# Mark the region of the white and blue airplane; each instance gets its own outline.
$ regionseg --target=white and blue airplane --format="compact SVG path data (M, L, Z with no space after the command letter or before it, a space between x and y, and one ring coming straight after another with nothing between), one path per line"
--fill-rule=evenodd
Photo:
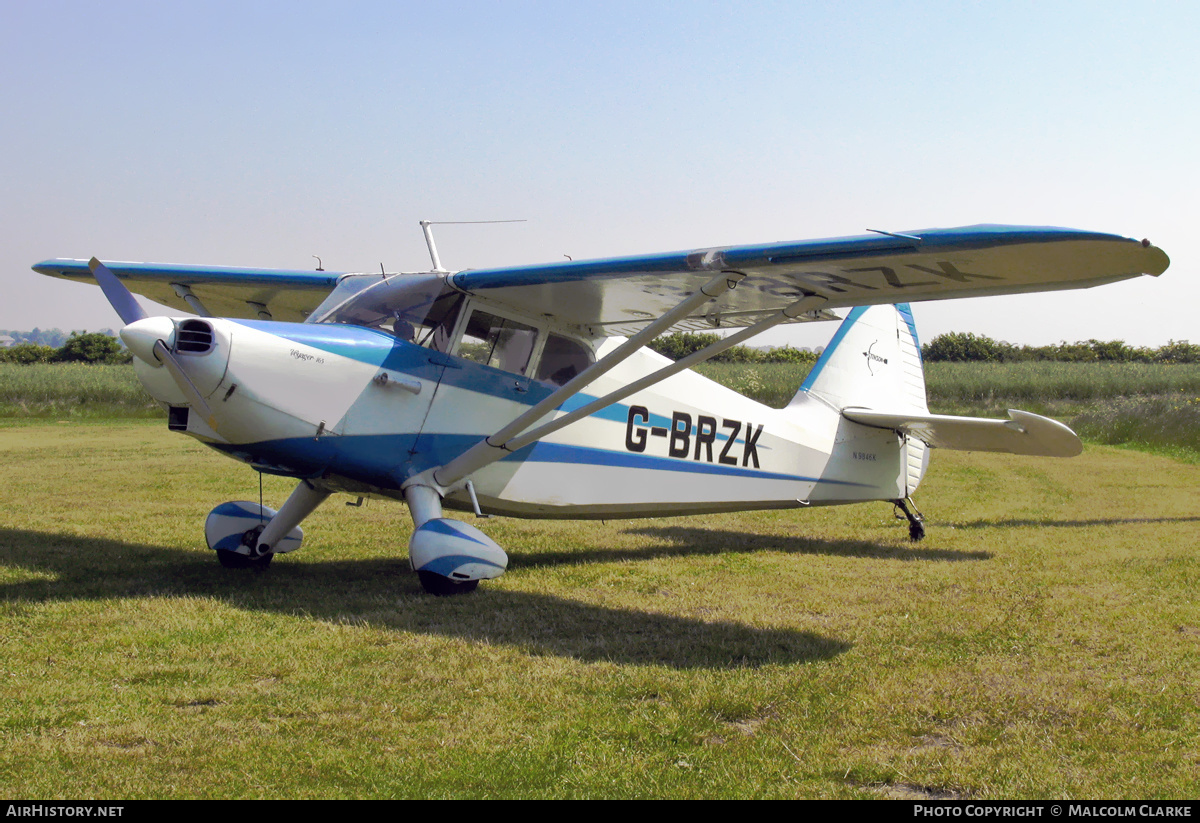
M119 315L140 382L168 411L168 426L262 472L295 478L296 488L278 511L247 501L222 502L206 519L206 542L226 567L265 567L275 555L300 548L302 520L334 492L403 499L415 523L409 557L425 588L436 595L464 592L504 572L508 558L500 546L468 522L443 517L443 508L528 518L629 518L886 501L901 507L915 541L925 533L912 499L935 448L1071 457L1083 449L1074 432L1056 421L1014 409L1004 421L935 415L928 410L919 343L909 302L1089 287L1167 270L1169 257L1146 240L1060 228L987 225L723 248L452 273L441 266L428 223L423 223L434 267L417 273L343 273L52 259L32 267L44 275L97 282ZM849 310L816 365L786 408L768 408L687 369L778 324L839 319L838 310ZM716 343L674 363L644 347L659 334L680 330L737 330ZM148 316L129 291L198 316Z

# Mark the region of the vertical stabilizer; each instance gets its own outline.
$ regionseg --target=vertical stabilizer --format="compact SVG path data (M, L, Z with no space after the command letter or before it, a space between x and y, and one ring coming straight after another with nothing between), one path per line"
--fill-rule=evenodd
M803 403L806 395L821 399L839 410L849 407L928 414L923 370L918 339L911 312L907 304L856 307L848 315L802 385L791 405Z
M910 308L907 304L856 307L849 314L789 405L798 414L815 401L824 402L839 412L847 408L867 409L907 414L928 414L928 410L920 346ZM898 496L906 496L916 489L928 465L928 449L924 443L914 438L901 437L898 473L896 488ZM853 455L856 425L843 421L836 441Z

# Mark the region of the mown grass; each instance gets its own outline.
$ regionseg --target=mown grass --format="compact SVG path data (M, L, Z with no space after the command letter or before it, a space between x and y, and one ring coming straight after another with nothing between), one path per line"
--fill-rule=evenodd
M257 497L255 474L150 421L0 424L0 457L11 469L0 493L0 779L8 796L28 798L261 797L731 797L1194 798L1200 790L1200 625L1195 466L1101 446L1069 461L938 452L918 497L930 521L927 541L913 546L886 504L647 521L588 523L491 520L479 524L513 556L509 573L466 598L425 597L403 556L411 525L403 505L374 501L354 510L335 496L306 521L306 546L259 575L223 571L202 544L203 517L219 501ZM267 477L266 501L279 505L289 484Z
M138 381L131 365L86 364L82 363L28 364L0 363L0 418L93 419L120 417L148 418L165 416L165 412L149 396Z

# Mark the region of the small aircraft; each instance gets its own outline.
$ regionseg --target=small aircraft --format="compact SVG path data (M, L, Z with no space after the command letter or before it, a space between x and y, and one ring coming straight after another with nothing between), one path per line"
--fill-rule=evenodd
M986 225L676 252L619 258L452 272L442 267L428 221L422 221L433 267L419 273L345 273L52 259L32 267L44 275L97 282L126 326L120 330L143 386L168 411L168 426L262 472L294 478L298 485L278 511L247 501L222 502L206 518L206 541L224 567L265 567L275 555L300 548L303 519L334 493L404 499L414 521L409 556L425 590L440 595L466 592L504 572L509 558L500 546L468 522L443 517L443 508L528 518L630 518L887 501L905 513L913 540L924 537L923 519L910 500L927 469L931 448L1072 457L1083 449L1075 433L1056 421L1013 409L1005 421L934 415L927 406L920 347L909 304L920 301L1089 287L1167 270L1169 257L1148 241L1064 228ZM787 407L770 409L687 369L778 324L838 320L841 326ZM662 332L699 329L737 331L675 363L644 347ZM156 301L200 316L147 316L129 289Z

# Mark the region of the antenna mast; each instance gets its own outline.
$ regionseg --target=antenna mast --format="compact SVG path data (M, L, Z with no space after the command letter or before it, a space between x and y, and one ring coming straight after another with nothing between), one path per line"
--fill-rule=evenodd
M447 273L450 271L443 267L437 252L431 226L436 225L454 225L528 222L524 219L511 219L509 220L469 221L433 221L423 220L419 222L426 240L433 266L433 271L439 273Z

